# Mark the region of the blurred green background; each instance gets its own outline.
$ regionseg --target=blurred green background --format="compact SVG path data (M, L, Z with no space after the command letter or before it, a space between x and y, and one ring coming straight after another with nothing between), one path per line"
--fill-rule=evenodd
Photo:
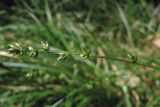
M85 46L89 47L94 54L101 56L107 56L115 58L127 59L127 52L135 52L140 60L158 67L160 66L160 31L159 27L160 19L160 7L158 6L159 2L155 0L0 0L0 83L0 107L160 107L160 74L159 70L149 68L126 63L101 59L87 59L74 56L62 61L57 61L57 56L52 53L41 53L36 61L26 55L21 57L13 56L8 53L8 45L16 42L37 48L41 46L41 41L46 41L50 44L52 49L59 49L74 52L81 52L81 47Z

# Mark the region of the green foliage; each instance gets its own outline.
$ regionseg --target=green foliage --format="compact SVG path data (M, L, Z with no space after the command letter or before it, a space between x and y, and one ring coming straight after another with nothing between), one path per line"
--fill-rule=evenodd
M16 1L11 10L1 7L0 14L0 26L0 41L0 96L0 106L5 107L73 107L71 106L81 107L159 107L160 79L159 80L160 74L159 48L154 46L154 40L159 39L159 28L156 22L157 19L155 18L156 10L147 0L141 0L136 2L129 0L122 1L104 0L24 0ZM132 52L128 54L129 50L135 50L136 54ZM9 43L9 51L6 50Z

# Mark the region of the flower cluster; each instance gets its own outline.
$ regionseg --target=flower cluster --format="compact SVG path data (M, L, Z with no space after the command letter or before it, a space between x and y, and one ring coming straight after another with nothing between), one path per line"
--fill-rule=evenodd
M8 49L10 52L10 54L17 55L22 55L25 51L26 50L22 45L18 43L13 43L15 44L9 45L9 49Z
M38 57L40 51L41 52L50 52L50 46L47 41L46 43L45 41L45 43L41 41L42 47L39 49L34 48L31 46L24 46L18 43L15 43L11 45L9 45L9 49L8 49L10 53L10 54L17 55L21 56L23 53L28 53L29 56L35 59ZM82 51L78 54L76 55L79 55L81 57L88 58L92 56L90 49L86 48L82 48ZM73 54L65 51L61 51L57 53L55 53L59 55L57 59L59 60L63 60L65 59L70 55L71 55Z
M29 56L36 59L38 56L40 51L44 51L49 52L50 50L50 45L46 42L47 43L41 42L42 44L42 49L38 50L39 49L34 48L31 46L23 46L22 44L16 43L15 43L11 45L9 45L9 49L8 49L10 54L17 55L21 56L22 55L25 53L28 53Z
M67 52L62 52L58 53L59 55L60 56L56 59L61 60L62 60L66 59L69 55L69 53Z
M88 58L92 56L90 49L88 48L83 47L82 49L82 53L80 55L81 57Z
M49 52L50 50L50 46L47 41L46 43L45 43L41 41L42 47L43 50Z
M136 53L129 53L128 56L129 60L133 63L137 63L138 59L138 57L134 54Z

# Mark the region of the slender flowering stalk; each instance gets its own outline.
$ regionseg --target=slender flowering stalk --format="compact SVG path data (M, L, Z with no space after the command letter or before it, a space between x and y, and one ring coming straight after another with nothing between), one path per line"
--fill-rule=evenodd
M121 59L117 58L115 58L104 56L93 55L90 50L89 48L82 48L81 52L77 53L74 53L65 51L53 52L55 51L50 51L50 44L49 46L48 42L41 42L42 45L41 49L36 49L30 46L28 46L28 48L25 47L18 43L17 43L10 45L9 44L9 49L8 49L10 53L11 54L15 55L19 55L20 56L24 54L22 53L27 53L30 55L28 56L36 59L38 56L40 52L51 52L59 55L57 59L59 60L63 60L67 58L69 56L75 55L80 57L87 58L100 58L113 61L117 61L121 62L128 63L141 66L146 67L152 68L158 70L160 70L160 67L158 67L151 65L143 63L141 63L138 61L138 57L135 54L131 53L128 54L128 60Z
M158 70L160 70L160 67L155 67L157 66L150 65L143 63L141 63L137 61L136 62L133 60L134 61L130 60L132 61L122 59L114 58L103 56L93 56L93 57L107 59L108 60L117 61L121 62L128 63L132 64L146 67L151 68Z

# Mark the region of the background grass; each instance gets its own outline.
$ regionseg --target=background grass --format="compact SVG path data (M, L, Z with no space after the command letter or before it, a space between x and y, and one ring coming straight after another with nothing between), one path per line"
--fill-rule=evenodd
M153 69L120 62L101 59L86 59L74 56L62 61L58 61L56 55L50 53L48 54L40 54L37 60L34 60L25 55L21 57L13 56L9 55L7 49L9 44L16 42L29 45L37 48L41 46L40 41L47 41L52 46L51 49L59 49L74 52L80 52L82 46L88 46L94 54L102 56L110 56L108 57L127 59L127 52L133 52L137 53L139 59L150 64L158 66L160 65L160 54L158 45L154 41L160 40L160 36L157 15L160 14L152 2L147 2L144 0L135 1L129 0L120 1L102 0L25 0L15 0L15 3L11 7L0 4L0 57L3 67L1 63L0 74L0 106L5 107L160 107L160 75L159 70Z

